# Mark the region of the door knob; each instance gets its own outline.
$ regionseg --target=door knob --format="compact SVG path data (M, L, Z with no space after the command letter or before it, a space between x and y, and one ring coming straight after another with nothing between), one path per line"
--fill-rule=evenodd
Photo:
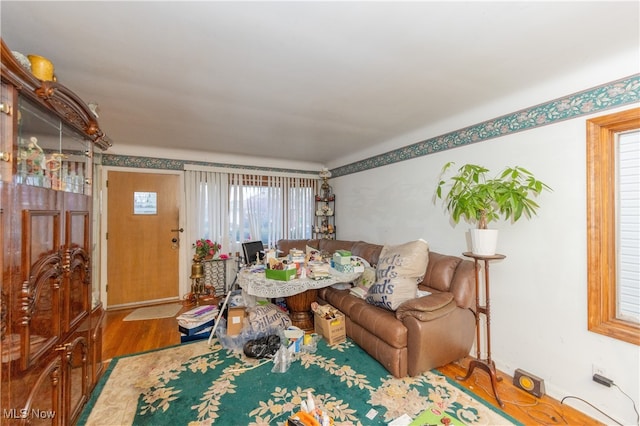
M171 229L171 232L180 232L180 233L184 232L184 229L183 228L180 228L176 229Z

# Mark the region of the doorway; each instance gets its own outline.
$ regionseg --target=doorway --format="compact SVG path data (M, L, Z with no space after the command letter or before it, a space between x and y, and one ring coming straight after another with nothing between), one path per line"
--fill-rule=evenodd
M181 228L180 223L180 175L148 172L125 172L109 170L106 175L107 207L107 221L106 238L107 256L106 299L108 308L141 305L179 299L179 268Z

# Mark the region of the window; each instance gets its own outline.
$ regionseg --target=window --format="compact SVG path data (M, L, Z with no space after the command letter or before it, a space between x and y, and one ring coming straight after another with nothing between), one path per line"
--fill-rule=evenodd
M248 176L234 175L230 187L230 206L229 210L230 220L231 240L238 242L260 240L269 246L282 237L283 213L284 204L283 191L278 178L270 179L260 176Z
M229 216L230 220L230 240L238 242L260 240L268 246L274 246L280 238L297 239L306 239L311 238L311 229L313 218L313 202L316 189L317 179L285 176L271 176L240 174L232 174L230 178Z
M200 238L209 238L222 244L222 252L241 252L242 242L260 240L268 246L274 246L279 239L310 239L314 215L314 195L317 190L318 178L304 175L277 173L254 174L246 173L230 173L226 170L221 171L185 165L185 178L187 209L187 235L190 240L194 241Z
M616 193L618 197L616 205L616 236L618 244L617 257L617 265L618 277L616 297L616 318L640 324L640 181L640 128L630 132L619 134L616 146L616 162L617 182Z
M587 236L588 284L588 326L589 330L631 343L640 345L639 301L640 297L639 241L640 179L638 157L640 141L640 108L587 120Z

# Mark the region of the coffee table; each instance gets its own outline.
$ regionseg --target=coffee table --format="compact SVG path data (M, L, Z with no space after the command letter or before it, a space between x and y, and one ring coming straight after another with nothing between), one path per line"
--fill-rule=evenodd
M290 313L290 318L293 325L307 331L313 330L313 317L310 304L316 300L318 290L337 283L352 282L360 276L362 272L352 273L342 273L330 267L329 277L320 279L306 278L298 278L287 281L272 280L265 277L264 268L243 268L238 274L238 285L250 295L268 298L284 297Z

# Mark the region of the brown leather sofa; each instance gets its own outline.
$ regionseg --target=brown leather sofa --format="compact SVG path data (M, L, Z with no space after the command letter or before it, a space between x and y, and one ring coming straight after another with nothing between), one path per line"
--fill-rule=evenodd
M431 292L431 295L410 300L404 303L394 312L369 304L362 299L350 294L348 290L340 290L330 287L321 289L318 293L318 302L331 304L346 315L346 334L396 377L413 376L462 358L469 354L475 336L475 319L473 310L475 306L475 279L474 262L457 257L430 252L426 274L419 288ZM308 246L331 254L339 249L350 250L353 256L359 256L376 265L383 246L359 241L329 240L279 240L276 247L286 253L293 248L304 250Z

